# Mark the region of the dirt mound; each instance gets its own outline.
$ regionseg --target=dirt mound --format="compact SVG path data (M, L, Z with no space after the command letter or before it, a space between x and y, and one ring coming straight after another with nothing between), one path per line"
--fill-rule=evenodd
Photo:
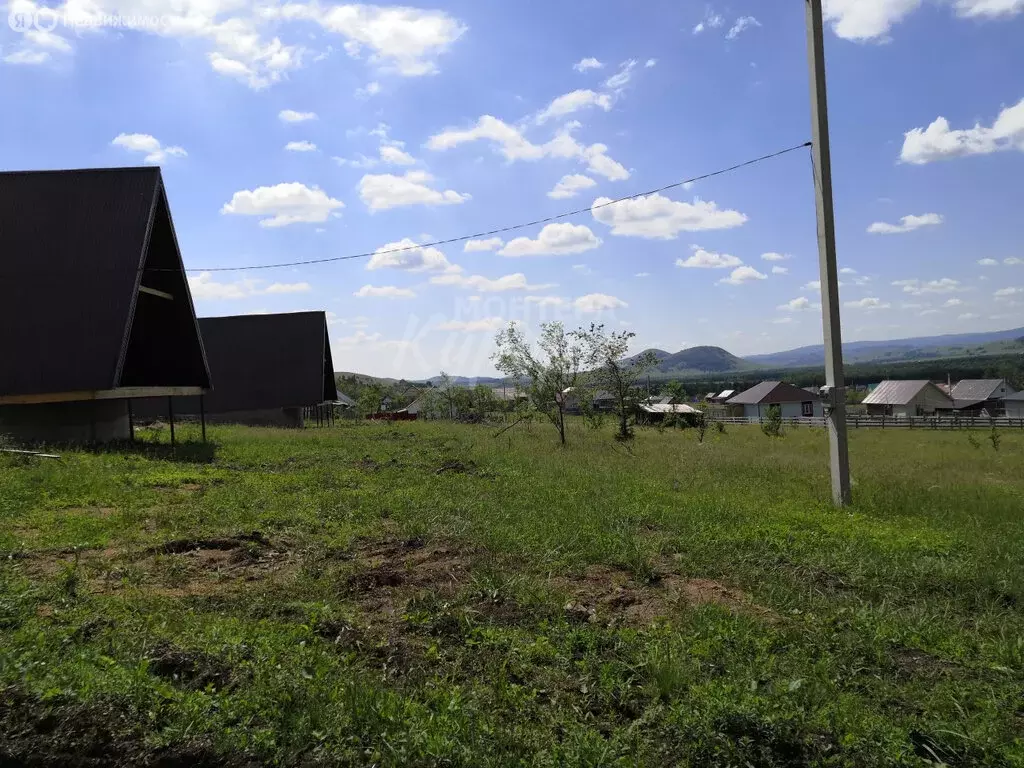
M196 550L209 550L228 551L238 549L250 544L265 548L272 546L270 540L257 530L247 534L239 534L233 537L223 538L195 539L183 539L173 540L146 550L146 555L161 554L180 554Z
M410 591L429 589L436 591L452 591L466 581L470 565L471 553L455 544L441 540L426 541L418 538L402 540L389 540L382 542L366 542L356 547L352 554L354 561L369 567L352 575L348 581L348 588L366 602L386 598L390 592L400 588Z
M166 644L153 649L147 657L149 671L156 676L166 679L179 686L194 690L203 690L210 686L220 690L230 687L235 681L235 676L231 667L215 657L199 651L188 651Z
M739 613L757 614L766 617L773 615L768 609L756 605L742 591L708 579L688 579L673 573L663 573L653 583L645 585L635 581L629 572L604 565L592 565L582 575L571 577L559 577L552 580L553 586L573 596L563 609L570 621L597 623L613 625L647 626L655 620L669 616L683 607L716 604Z

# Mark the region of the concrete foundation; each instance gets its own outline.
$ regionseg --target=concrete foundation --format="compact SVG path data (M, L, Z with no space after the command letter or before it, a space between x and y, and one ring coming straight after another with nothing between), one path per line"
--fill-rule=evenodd
M71 443L100 443L131 438L127 400L100 400L26 405L0 405L0 434L19 442L56 444Z

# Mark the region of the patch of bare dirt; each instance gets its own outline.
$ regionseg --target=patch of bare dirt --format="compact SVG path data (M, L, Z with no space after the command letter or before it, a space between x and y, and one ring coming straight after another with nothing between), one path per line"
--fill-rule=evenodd
M657 619L667 617L683 607L716 604L735 612L757 615L767 618L775 616L770 610L757 605L742 591L708 579L690 579L671 573L663 573L655 582L646 585L636 582L629 572L604 565L592 565L582 575L571 577L558 577L552 580L553 586L573 596L564 607L566 616L572 621L612 625L646 626Z
M108 519L118 513L118 509L114 507L96 506L90 506L88 507L72 507L61 510L61 514L80 515Z
M452 593L467 580L472 552L444 540L426 541L418 538L402 540L389 540L382 542L366 542L356 547L352 555L357 563L367 566L352 575L348 581L348 587L362 602L386 604L403 599L411 592L426 589L440 593Z
M182 687L194 690L203 690L210 686L220 690L231 687L237 680L232 668L220 659L200 651L188 651L165 643L153 649L147 656L149 672Z
M926 651L918 649L900 646L893 649L891 657L899 672L908 676L933 678L938 677L947 677L960 673L961 669L956 663L942 659Z

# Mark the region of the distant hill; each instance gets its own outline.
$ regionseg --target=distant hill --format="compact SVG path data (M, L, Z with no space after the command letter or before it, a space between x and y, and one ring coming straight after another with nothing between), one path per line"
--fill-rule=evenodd
M848 342L843 344L844 362L900 361L971 355L998 354L1019 348L1024 352L1024 343L1016 343L1018 339L1024 338L1024 327L1010 330L981 333L959 334L880 341L868 341ZM775 353L749 356L745 359L754 365L772 367L798 367L822 364L824 357L824 345L812 345Z
M699 346L672 353L658 349L648 349L626 360L631 361L648 352L653 353L658 362L653 372L668 374L693 373L715 373L753 368L753 365L719 347L709 346Z

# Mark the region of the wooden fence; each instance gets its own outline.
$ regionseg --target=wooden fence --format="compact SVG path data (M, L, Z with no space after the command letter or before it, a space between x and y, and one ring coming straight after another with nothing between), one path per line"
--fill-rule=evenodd
M872 416L857 414L851 414L846 417L848 429L868 428L895 429L947 430L970 429L1024 429L1024 418L997 417L942 417L924 416L912 417ZM818 427L825 427L825 417L786 417L781 420L784 425ZM709 420L729 424L758 424L764 422L766 417L717 417L711 416Z

